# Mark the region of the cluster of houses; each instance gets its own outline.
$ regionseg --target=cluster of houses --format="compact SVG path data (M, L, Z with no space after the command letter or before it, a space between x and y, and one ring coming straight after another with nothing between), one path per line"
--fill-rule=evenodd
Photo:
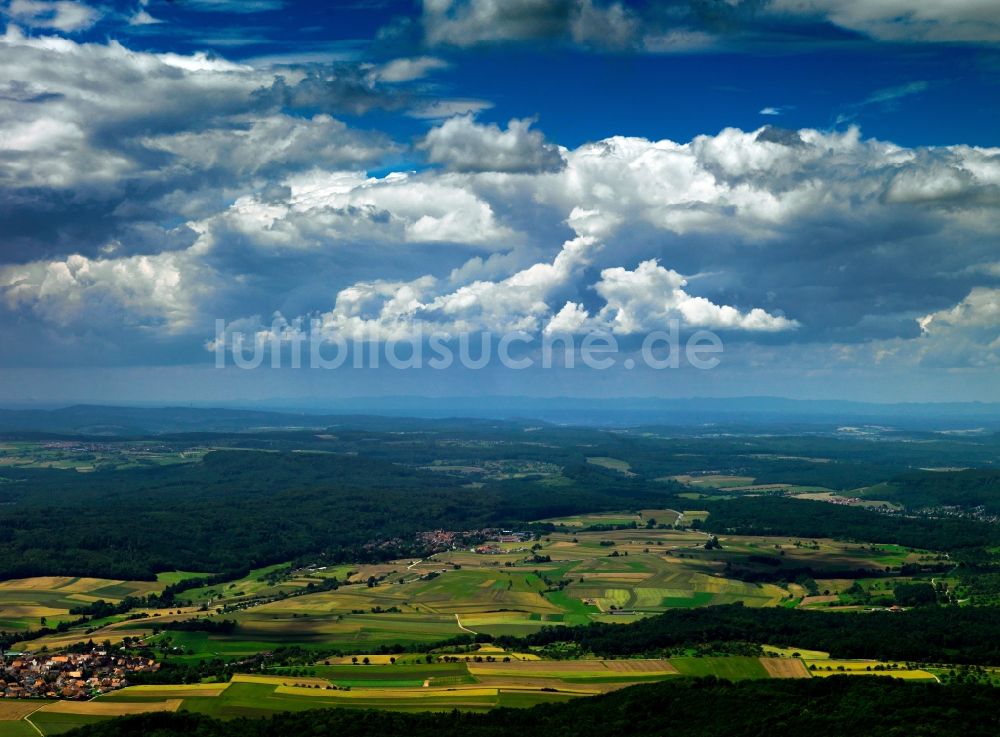
M60 654L0 653L0 697L20 699L36 697L72 699L85 699L127 686L127 676L132 673L157 671L160 666L153 659L125 654L113 654L104 649L94 648L90 652Z
M527 546L514 548L506 547L501 547L505 544L523 543L528 542L534 539L534 534L529 532L520 532L508 530L490 530L490 540L483 544L472 548L473 552L486 555L494 555L515 552L522 552L530 550Z
M456 539L460 534L453 531L443 530L419 532L417 536L419 541L431 547L455 548L456 543Z
M444 530L427 531L418 533L417 538L421 543L435 550L452 550L472 544L471 549L475 552L485 554L495 554L503 552L513 552L509 549L504 550L499 547L501 544L518 543L530 541L535 537L533 533L492 528L459 532Z

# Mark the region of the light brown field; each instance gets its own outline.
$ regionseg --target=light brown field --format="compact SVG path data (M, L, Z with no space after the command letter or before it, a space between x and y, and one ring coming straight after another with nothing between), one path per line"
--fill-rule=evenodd
M120 716L130 714L146 713L160 711L175 711L179 709L183 699L175 698L156 702L128 702L96 701L58 701L49 703L40 708L38 712L98 716Z
M0 700L0 721L12 721L21 719L25 716L31 714L47 702L43 702L36 700L5 700Z
M524 678L558 678L562 676L594 676L626 674L647 675L673 675L679 672L668 660L656 659L645 660L613 660L549 661L524 661L505 663L469 663L469 672L476 676L510 676Z
M139 685L129 687L128 693L145 697L162 697L166 699L180 699L194 697L213 697L218 696L229 687L228 683L221 684L183 684Z
M480 685L497 688L502 691L537 691L546 688L585 695L595 695L621 689L624 685L619 682L584 684L578 683L568 684L564 681L556 678L540 678L528 677L522 678L503 676L481 676L477 678Z
M621 673L678 673L677 669L666 659L643 659L641 660L624 660L602 661L606 668L614 672Z
M840 601L838 596L832 595L818 595L816 596L808 596L802 599L800 606L806 606Z
M795 658L775 658L763 657L759 659L765 669L772 678L809 678L810 674L801 659Z
M386 699L392 701L400 699L424 699L431 695L441 695L459 693L463 696L497 696L497 688L485 688L479 684L459 685L436 689L424 688L375 688L353 689L349 691L315 689L290 686L277 686L274 693L301 696L315 696L330 699L343 699L347 700L358 699Z
M327 679L312 677L282 676L268 676L248 674L235 674L232 680L234 682L240 682L272 685L285 687L304 686L316 686L325 687L331 684Z
M18 604L0 606L0 612L3 616L11 618L22 617L50 617L65 614L66 610L59 609L43 606Z

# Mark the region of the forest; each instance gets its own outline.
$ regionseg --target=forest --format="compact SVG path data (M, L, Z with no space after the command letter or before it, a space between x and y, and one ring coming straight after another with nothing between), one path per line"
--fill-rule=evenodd
M558 655L557 645L573 644L580 651L604 657L653 656L703 644L750 643L826 651L836 657L984 664L1000 662L1000 629L996 625L1000 610L996 607L920 607L900 612L830 613L780 608L752 608L735 604L695 609L673 610L625 625L596 623L575 627L548 627L522 639L497 638L506 648L548 646L548 651Z
M832 677L821 679L752 681L734 683L708 678L634 686L608 695L525 709L500 709L484 715L459 711L417 714L387 711L323 710L280 714L270 718L220 720L193 713L155 713L95 723L66 733L67 737L131 737L138 734L154 737L288 737L292 735L337 735L341 737L449 737L510 737L577 737L590 727L606 734L657 737L667 733L675 737L799 737L803 734L880 735L915 737L993 737L1000 732L1000 713L996 709L994 688L983 686L939 686L907 683L887 678Z

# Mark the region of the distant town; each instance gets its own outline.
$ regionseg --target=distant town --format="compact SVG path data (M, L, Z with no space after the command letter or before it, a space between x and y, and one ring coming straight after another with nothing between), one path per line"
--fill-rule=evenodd
M104 647L96 646L85 652L60 654L0 652L0 686L4 699L39 698L86 699L128 686L128 674L157 671L161 665L150 658L113 652Z

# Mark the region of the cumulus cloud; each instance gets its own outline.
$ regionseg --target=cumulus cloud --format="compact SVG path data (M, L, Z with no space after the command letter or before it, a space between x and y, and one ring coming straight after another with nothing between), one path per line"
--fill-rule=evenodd
M12 0L6 9L6 15L16 22L33 28L57 30L66 33L79 32L91 27L100 19L101 13L95 8L87 4L70 0Z
M654 261L643 262L633 272L620 267L602 270L599 282L588 287L583 275L604 246L592 237L582 236L566 241L552 261L536 263L497 281L478 279L450 291L437 277L429 274L407 282L379 280L356 283L339 291L333 308L319 316L320 331L349 340L392 340L439 332L453 336L463 333L500 333L523 332L533 335L605 331L624 336L666 328L676 319L686 327L755 331L782 331L798 326L794 321L772 315L758 308L746 313L686 293L687 281L676 272L663 268ZM581 287L594 289L605 303L593 317L581 303L563 298Z
M851 346L876 345L898 357L923 346L990 345L989 325L959 326L964 314L983 314L996 285L995 225L1000 212L1000 149L965 146L910 148L863 137L858 128L836 131L729 128L685 142L616 136L566 149L548 140L524 118L502 125L479 123L471 112L490 104L481 100L419 97L406 83L441 67L430 57L404 57L382 65L264 68L204 54L134 52L117 43L89 44L62 38L29 37L10 27L0 42L0 305L21 323L62 326L82 334L100 322L109 333L121 326L172 336L202 336L216 316L232 320L255 314L322 315L328 329L393 335L423 325L448 330L575 332L606 328L627 336L679 320L688 327L731 331L735 340ZM442 119L416 144L433 168L384 174L408 150L384 134L358 129L340 119L376 107ZM476 13L542 12L537 2L520 4L440 3L448 22L471 22ZM565 2L557 36L582 44L601 19L572 26L585 4ZM620 26L635 34L631 14L622 9ZM612 13L614 4L592 4L594 11Z
M976 287L971 290L968 295L954 306L922 316L918 320L921 332L920 340L915 341L914 352L921 364L952 366L1000 366L1000 288Z
M153 53L135 52L113 41L106 44L82 43L59 37L30 37L10 26L0 40L0 191L0 224L6 236L0 247L0 259L75 253L92 257L111 240L122 241L124 250L146 248L126 237L141 223L148 233L151 225L206 216L246 193L257 191L290 172L322 166L332 169L370 165L401 150L384 134L352 129L332 115L333 111L352 112L389 102L395 93L382 93L360 68L327 67L322 70L284 70L284 75L204 54Z
M431 163L441 164L451 171L472 172L492 171L512 173L536 173L558 171L565 163L558 147L546 142L541 132L531 129L532 119L512 119L504 131L495 124L479 124L469 115L449 119L429 132L420 143Z
M443 120L457 116L474 115L479 112L494 107L490 101L471 98L459 98L455 99L442 99L419 103L407 112L408 116L419 119L434 120Z
M447 62L439 58L428 56L419 56L421 57L395 59L387 63L380 65L373 70L372 77L378 81L390 83L406 82L424 78L433 71L444 69L449 66Z
M959 303L952 308L929 314L919 319L921 329L924 334L933 334L951 329L985 329L994 333L994 335L1000 336L1000 289L980 287L974 289Z
M991 42L1000 40L1000 23L995 4L987 0L942 0L938 2L914 3L907 0L772 0L767 8L771 13L823 18L841 27L863 33L877 39L891 41L947 42Z
M0 267L0 292L9 310L27 309L51 324L85 330L103 330L109 323L122 327L157 327L173 334L190 326L195 316L197 295L206 288L206 270L191 268L186 254L165 253L154 256L137 256L120 259L92 259L79 255L48 262L34 262L19 266Z
M205 234L204 240L218 245L240 243L242 250L330 250L349 244L455 243L476 245L502 242L507 245L516 234L498 221L490 205L465 189L447 182L396 173L383 178L369 177L362 172L315 170L287 178L275 197L248 195L239 198L228 209L200 222L198 226Z
M191 132L187 131L147 138L141 141L148 149L168 152L174 156L178 165L195 168L226 170L236 177L248 177L297 169L311 169L318 166L334 168L369 163L394 152L399 148L385 135L352 130L345 124L324 113L307 118L275 114L266 117L250 116L243 120L233 116L224 127Z
M424 0L422 19L426 39L431 45L444 44L465 47L481 43L557 40L592 47L615 49L631 48L640 41L642 22L624 3L597 4L592 0Z
M773 316L759 307L744 313L732 306L715 304L705 298L690 295L684 289L689 283L675 271L662 267L654 260L647 260L631 271L621 267L605 269L601 272L601 279L595 286L597 293L606 301L598 316L599 323L610 325L615 332L630 334L662 328L672 319L679 319L688 327L774 332L796 328L799 324L782 316Z
M431 45L469 46L512 42L553 43L600 51L629 51L641 53L686 53L737 44L755 44L772 37L784 39L802 34L803 20L824 22L877 40L895 42L954 42L991 43L1000 40L1000 23L991 0L945 0L935 3L913 3L908 0L732 0L711 3L639 4L594 0L423 0L421 21L426 41Z

